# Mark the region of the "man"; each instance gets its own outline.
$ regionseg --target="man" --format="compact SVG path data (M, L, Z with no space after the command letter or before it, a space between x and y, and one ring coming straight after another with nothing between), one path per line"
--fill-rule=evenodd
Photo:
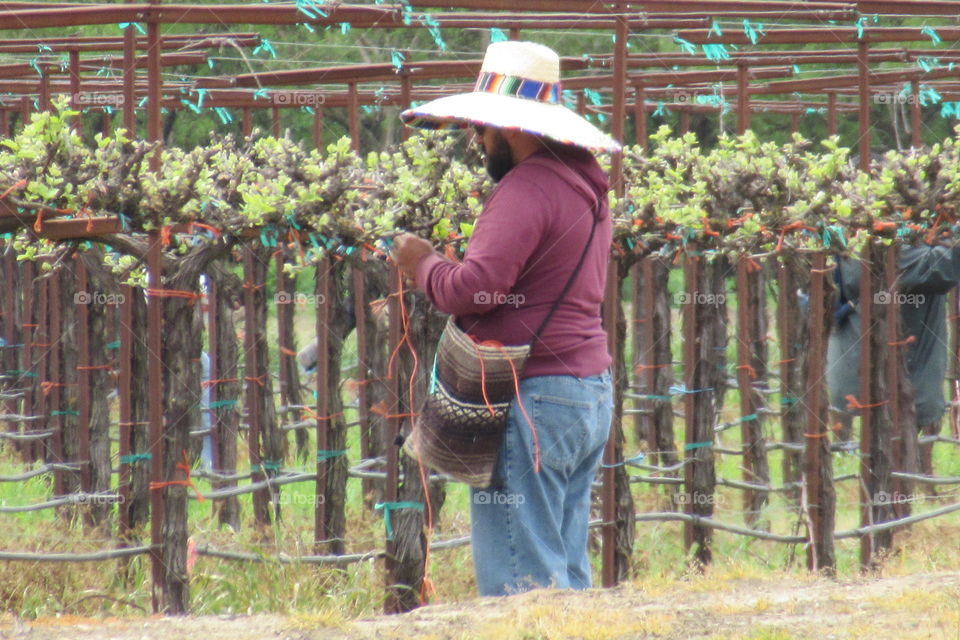
M914 397L917 429L924 434L935 435L940 431L941 419L946 407L943 389L947 363L946 295L960 280L960 248L926 245L902 246L899 254L896 298L889 291L878 294L875 304L898 304L901 312L902 334L912 341L907 346L906 364ZM849 259L839 260L837 279L841 302L835 314L835 324L829 338L827 380L833 408L848 435L853 414L847 410L847 395L859 396L860 317L856 310L856 303L859 297L860 262ZM919 467L925 474L932 474L932 442L920 447Z
M456 317L459 327L478 340L495 340L506 345L528 344L583 256L583 264L539 340L535 342L518 386L524 412L514 398L495 475L500 483L492 490L472 490L471 522L475 570L480 595L503 595L541 586L582 589L592 585L587 542L591 487L610 427L612 395L606 335L600 321L612 227L607 201L608 180L589 150L618 149L618 144L584 119L559 104L559 57L546 46L525 42L500 42L489 46L474 92L446 97L403 112L405 123L422 128L473 128L485 154L488 173L497 184L478 219L462 264L447 260L422 239L407 233L395 239L393 257L401 271L420 288L437 308Z

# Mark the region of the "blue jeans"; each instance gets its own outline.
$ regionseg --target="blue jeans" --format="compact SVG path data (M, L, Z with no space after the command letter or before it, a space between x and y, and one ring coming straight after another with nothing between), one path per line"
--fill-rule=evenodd
M524 407L536 427L540 453L540 472L534 471L534 444L530 426L514 399L495 474L500 483L486 490L471 490L472 549L478 588L481 595L504 595L539 587L584 589L591 587L591 569L587 552L587 539L592 485L608 436L612 413L612 385L609 371L593 377L555 376L532 377L521 381L520 394Z

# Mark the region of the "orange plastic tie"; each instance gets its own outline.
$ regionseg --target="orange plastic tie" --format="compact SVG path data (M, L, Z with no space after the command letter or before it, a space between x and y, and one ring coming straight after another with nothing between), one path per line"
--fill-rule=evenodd
M756 371L749 363L744 365L740 365L735 368L738 369L745 369L752 379L756 379L757 375Z
M225 383L230 382L237 382L240 380L237 378L230 378L226 379L215 379L202 381L201 384L204 387L208 387L217 384Z
M26 186L28 182L26 179L22 179L10 187L1 194L0 195L0 200L4 199L11 193L15 190L22 187Z
M847 408L852 410L857 409L856 410L874 408L887 404L888 401L884 401L871 404L861 404L853 394L849 394L844 397L848 403Z
M184 486L193 489L199 502L204 502L206 499L192 481L191 476L191 469L188 463L187 451L183 450L184 463L177 463L176 468L184 472L185 476L185 480L177 480L161 482L149 482L149 490L156 490L171 486Z
M202 298L202 294L194 292L168 289L152 289L148 288L146 292L148 296L155 297L180 298L186 299L192 305L195 300Z

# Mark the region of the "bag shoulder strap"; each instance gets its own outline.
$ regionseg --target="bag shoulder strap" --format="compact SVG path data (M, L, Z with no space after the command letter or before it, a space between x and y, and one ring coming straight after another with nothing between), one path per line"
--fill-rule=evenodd
M574 188L592 202L592 225L586 244L576 264L567 281L542 322L533 335L531 342L531 347L538 342L543 331L569 291L576 279L582 267L590 248L599 221L601 202L593 190L589 188L584 178L577 172L561 163L553 162L543 158L533 157L525 161L545 167L566 178L570 179Z

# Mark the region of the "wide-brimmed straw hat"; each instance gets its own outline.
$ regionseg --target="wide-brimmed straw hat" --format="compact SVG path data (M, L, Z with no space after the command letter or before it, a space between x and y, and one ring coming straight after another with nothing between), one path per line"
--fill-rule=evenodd
M475 124L520 130L591 150L616 150L621 147L615 140L561 103L560 63L558 54L546 46L532 42L502 41L490 45L487 49L478 79L472 92L440 98L402 112L401 121L412 127L427 129L461 129Z

